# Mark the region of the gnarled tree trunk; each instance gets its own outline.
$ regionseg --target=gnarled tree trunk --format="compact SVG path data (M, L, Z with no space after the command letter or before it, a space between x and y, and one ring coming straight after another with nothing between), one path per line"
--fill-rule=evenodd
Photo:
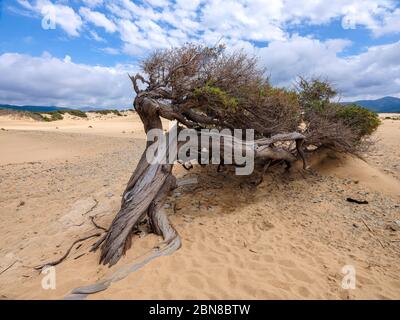
M176 249L180 247L180 240L175 230L169 223L163 209L164 200L170 190L176 187L176 180L172 173L173 164L149 163L146 157L146 150L152 144L148 142L141 158L124 191L120 210L115 217L106 235L95 244L93 248L95 251L101 244L101 251L100 262L104 264L114 265L131 245L131 237L132 233L137 227L142 222L148 223L153 232L163 236L166 245L178 241L179 245L173 245ZM147 133L152 129L158 129L162 130L162 122L157 110L158 104L154 101L145 96L138 95L135 99L134 103L135 109L139 115L144 125L145 132Z

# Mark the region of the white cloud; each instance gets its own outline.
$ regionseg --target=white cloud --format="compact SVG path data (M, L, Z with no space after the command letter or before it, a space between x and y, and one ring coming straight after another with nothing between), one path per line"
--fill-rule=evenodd
M273 84L281 86L290 86L295 78L299 75L306 76L321 76L331 80L339 90L344 100L349 100L363 98L377 98L385 95L400 96L400 41L392 44L371 47L366 52L348 57L341 57L340 52L350 44L348 40L336 39L324 41L296 35L287 40L271 42L268 46L257 51L263 65L267 66ZM83 106L128 107L132 103L133 93L127 74L137 72L137 67L131 65L110 67L93 66L75 63L71 57L66 55L64 59L55 58L46 52L40 57L35 57L14 53L7 53L0 56L0 73L8 76L0 78L0 102L19 104L36 104L66 106ZM111 48L104 48L103 51L112 54L117 53ZM238 48L242 47L247 43L239 43Z
M55 4L48 0L37 0L32 2L25 0L17 0L24 8L32 11L44 18L48 16L54 17L54 22L56 26L60 26L68 35L73 36L79 36L79 32L83 24L81 19L79 15L70 7L65 5L59 4Z
M132 16L137 18L139 17L148 19L155 20L159 19L161 16L161 14L155 10L150 6L144 6L138 5L133 2L129 0L118 0L114 2L121 4L120 5L120 8L122 8L128 11L132 14Z
M267 67L273 82L280 86L289 86L294 79L300 75L308 76L313 75L327 75L325 71L332 65L332 69L336 68L338 60L337 54L340 53L345 46L351 44L345 40L332 40L324 42L311 38L303 37L296 35L287 40L271 42L267 47L259 49L258 54L263 65Z
M371 47L365 52L358 55L343 57L340 54L344 48L350 44L348 41L339 39L323 41L299 36L294 36L286 41L274 41L266 47L259 50L262 64L268 68L273 83L280 86L291 86L297 76L318 76L331 80L345 99L364 98L375 98L387 95L400 96L400 54L400 41L392 44Z
M146 0L144 1L151 5L155 7L165 7L169 5L169 1L167 0Z
M387 34L396 33L400 33L400 9L396 9L396 10L389 14L386 14L378 25L373 28L373 31L374 35L378 37Z
M214 0L207 3L202 10L202 25L208 29L217 32L226 37L231 38L246 40L266 41L271 40L282 39L285 37L285 33L279 25L278 20L272 16L275 6L275 1L271 2L271 5L259 5L259 3L247 3L231 0Z
M104 2L104 0L82 0L85 5L91 8L96 8L94 7L101 6Z
M151 20L143 19L133 22L131 20L121 19L118 26L121 39L124 43L123 51L128 54L136 56L140 55L140 56L152 50L163 48L168 48L172 46L177 46L184 42L185 34L178 31L171 30L168 32L157 24Z
M185 10L192 11L196 10L202 1L203 0L176 0L176 4L177 8L183 9Z
M118 65L112 68L108 67L92 66L74 63L69 55L62 59L56 58L47 53L39 57L35 57L14 53L0 54L0 74L6 74L8 77L0 77L0 101L15 104L24 104L70 106L87 106L122 107L127 108L132 104L133 92L127 72L134 73L135 67Z
M400 95L399 58L400 46L398 42L388 45L363 48L364 53L346 57L343 50L352 45L347 39L317 39L312 36L300 36L292 32L299 26L311 26L318 31L318 26L327 26L333 21L340 21L343 28L348 29L361 27L368 30L375 37L400 33L400 13L399 2L394 0L337 0L333 1L315 0L179 0L172 1L160 0L144 0L139 2L130 0L81 0L73 3L81 5L86 4L78 9L85 22L85 29L91 38L97 41L104 42L97 32L97 28L103 28L108 32L118 36L122 43L121 48L97 48L110 55L125 53L137 59L156 49L177 46L189 41L212 45L220 41L226 44L231 50L243 49L249 52L257 51L262 61L268 68L274 83L280 85L290 85L297 75L311 75L329 77L346 97L364 96ZM57 22L69 35L76 36L83 31L83 21L72 8L65 5L66 1L52 3L48 0L24 1L18 0L26 11L40 13L41 7L49 3L57 8ZM255 48L255 41L260 48ZM31 57L32 63L37 60Z
M97 32L93 30L89 30L89 34L91 37L93 39L98 42L108 42L105 39L100 36L99 36Z
M129 0L82 0L89 7L80 7L79 12L86 20L110 33L119 31L125 47L130 48L134 46L136 50L126 50L127 53L137 54L139 47L142 52L148 48L180 44L189 40L207 41L210 34L218 38L222 37L227 42L256 41L260 43L290 38L289 28L301 24L320 25L327 24L334 20L340 20L344 29L362 27L369 29L376 36L400 32L400 10L395 0L337 0L333 1L317 0L183 0L168 1L164 0L144 0L140 3ZM77 36L82 26L81 18L71 8L59 3L53 4L48 0L25 1L18 0L25 9L39 12L43 6L49 4L57 8L59 12L58 23L69 35ZM141 43L134 43L123 40L129 38L124 21L129 21L139 28ZM90 8L101 7L102 11L94 11Z
M327 23L334 19L338 18L342 20L342 24L349 26L361 25L370 28L374 26L378 15L386 11L390 11L393 7L395 2L391 0L346 0L324 1L321 0L309 1L284 0L278 2L282 3L280 12L282 16L279 20L287 22L295 21L300 22L304 21L314 25Z
M119 31L124 44L125 53L135 55L144 53L148 50L181 44L188 41L200 41L207 44L213 44L222 37L225 43L235 44L242 43L247 44L251 41L262 43L288 40L292 35L286 30L299 24L321 25L329 23L335 19L340 19L344 28L356 28L361 26L367 28L377 36L384 34L399 32L398 23L399 8L396 11L396 2L392 0L342 0L328 1L316 0L312 1L284 0L180 0L168 4L163 0L149 0L139 4L129 0L118 0L107 3L107 8L118 20ZM127 21L133 25L127 28Z
M116 31L117 30L117 26L102 13L100 12L93 11L88 8L82 6L79 10L80 15L84 17L85 19L86 20L94 24L95 26L104 28L107 32L112 33Z
M116 55L120 54L120 51L117 49L110 47L104 47L106 48L101 48L101 52L102 51L108 54L112 55Z

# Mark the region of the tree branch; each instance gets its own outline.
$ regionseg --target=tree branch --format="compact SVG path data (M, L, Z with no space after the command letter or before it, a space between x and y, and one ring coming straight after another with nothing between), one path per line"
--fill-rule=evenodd
M137 74L134 76L133 77L128 74L128 75L132 82L135 93L138 94L141 92L137 83L137 80L139 80L143 83L150 85L150 83L143 78L144 77L139 74Z

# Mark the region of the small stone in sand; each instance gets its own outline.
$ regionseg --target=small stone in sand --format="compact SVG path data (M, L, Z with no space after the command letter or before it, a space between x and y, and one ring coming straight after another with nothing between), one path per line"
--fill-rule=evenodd
M392 231L400 231L400 220L395 220L397 221L394 221L391 223L387 225L387 229L391 230Z

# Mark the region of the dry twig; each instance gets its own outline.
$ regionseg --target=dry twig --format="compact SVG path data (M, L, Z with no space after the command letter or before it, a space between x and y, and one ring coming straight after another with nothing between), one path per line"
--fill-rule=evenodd
M92 235L75 240L66 252L62 257L52 262L46 263L45 264L34 267L34 269L39 270L43 269L46 266L54 266L59 264L67 258L70 252L75 245L76 244L78 243L94 237L97 237L101 235L101 233L97 233Z

